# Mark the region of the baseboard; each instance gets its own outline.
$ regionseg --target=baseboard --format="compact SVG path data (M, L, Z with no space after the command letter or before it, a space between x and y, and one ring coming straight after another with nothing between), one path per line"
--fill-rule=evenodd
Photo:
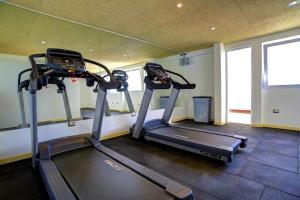
M190 118L184 117L179 117L171 119L172 124L173 123L184 120L188 119Z
M110 111L117 112L126 113L124 112L128 113L131 111L127 110L120 110L114 109L110 109Z
M269 128L282 129L286 130L299 131L300 131L300 128L296 127L293 127L282 125L266 124L252 124L250 125L254 127Z
M187 117L184 119L193 120L195 119L192 117Z
M32 157L32 154L30 153L24 153L26 154L21 154L14 156L6 158L0 160L0 165L2 165L10 163L21 160L27 159Z
M39 121L38 124L41 123L50 123L48 122L55 123L66 123L67 121L67 119L63 118L59 118L51 120ZM79 117L77 118L72 118L72 121L78 121L82 119Z
M110 109L110 111L121 112L128 112L128 113L131 111L127 110L122 110L114 109ZM79 108L82 109L91 110L95 110L95 108L89 107L81 107L83 108Z
M113 132L106 136L101 137L100 139L101 141L117 137L124 135L129 134L129 130L125 130L121 131Z
M92 107L81 107L80 109L95 110L95 106L94 108Z
M227 123L223 121L223 122L214 121L214 123L212 124L219 126L225 125Z

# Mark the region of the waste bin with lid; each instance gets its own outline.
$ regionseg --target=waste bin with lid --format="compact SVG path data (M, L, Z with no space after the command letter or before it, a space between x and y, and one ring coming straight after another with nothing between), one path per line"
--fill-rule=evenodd
M199 122L206 123L210 123L211 117L211 105L212 97L206 96L195 96L193 97L194 111L194 121Z
M169 96L161 96L160 99L160 109L165 109Z

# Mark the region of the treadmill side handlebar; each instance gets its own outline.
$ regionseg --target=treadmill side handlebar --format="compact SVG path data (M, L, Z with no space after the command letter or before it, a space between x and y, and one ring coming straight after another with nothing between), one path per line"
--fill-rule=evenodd
M170 83L157 83L153 82L150 78L146 76L144 79L144 81L147 87L148 88L152 90L155 89L168 89L172 86L171 85Z
M172 83L174 88L179 89L195 89L196 85L194 84L182 84L174 81L173 83Z

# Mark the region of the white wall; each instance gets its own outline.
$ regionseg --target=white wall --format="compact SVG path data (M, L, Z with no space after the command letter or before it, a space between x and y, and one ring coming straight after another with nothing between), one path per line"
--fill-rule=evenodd
M0 71L1 69L0 78L0 129L5 128L18 126L21 122L19 111L19 106L17 92L17 83L18 73L23 70L31 67L28 58L29 57L4 54L0 54ZM41 121L64 119L66 118L63 104L63 100L61 94L57 94L56 90L56 86L49 85L49 88L45 89L42 91L38 91L38 120ZM70 81L66 80L67 91L69 96L70 105L73 117L78 119L80 116L79 103L80 105L80 92L78 83L72 84ZM24 97L27 115L27 119L29 119L28 112L28 95L26 91L24 93ZM28 77L24 76L23 80Z
M226 88L226 57L224 45L221 43L215 43L214 46L214 80L215 86L214 90L215 98L215 110L214 114L215 120L215 124L217 124L221 125L225 123L226 123L226 105L227 101Z
M20 129L5 131L0 132L0 162L8 158L13 157L19 155L26 154L31 152L31 147L30 128L23 128L25 129ZM92 119L88 120L84 120L76 121L76 126L70 127L67 126L67 123L63 123L47 125L38 127L39 135L39 140L40 142L67 136L76 135L86 133L91 133L93 120ZM102 130L101 139L110 137L117 133L129 131L129 129L136 120L136 116L132 116L129 114L125 114L117 116L105 117L104 116ZM185 110L183 107L179 107L174 110L172 117L172 121L185 116ZM163 110L149 111L145 120L149 120L157 118L161 118Z
M262 123L265 124L275 124L273 125L292 127L300 128L300 110L299 106L300 98L300 93L298 87L297 89L293 88L294 89L263 89L262 92L263 99L262 100L262 109L263 107L262 114L263 112L262 119ZM281 110L279 114L273 114L273 108Z
M294 128L300 128L300 108L299 104L300 100L299 89L291 88L273 89L275 88L264 88L263 83L263 71L264 67L263 62L263 57L262 44L265 43L276 40L281 40L285 38L291 37L300 36L300 28L295 29L279 33L269 35L231 44L225 46L226 50L230 50L237 49L245 47L252 47L252 124L278 126ZM274 107L280 110L280 114L274 114L272 111Z
M213 97L213 103L214 101L214 65L213 48L209 48L201 50L186 53L190 60L190 64L185 66L179 66L179 62L180 56L172 56L160 59L153 60L160 64L165 68L176 72L183 75L191 83L195 83L197 88L190 90L182 90L176 104L178 106L185 106L186 108L187 117L193 118L193 107L192 96L209 96ZM159 96L167 96L170 94L170 90L165 90L156 93L155 99L156 107L159 107ZM214 118L214 109L212 109L212 118ZM178 80L182 82L179 78Z

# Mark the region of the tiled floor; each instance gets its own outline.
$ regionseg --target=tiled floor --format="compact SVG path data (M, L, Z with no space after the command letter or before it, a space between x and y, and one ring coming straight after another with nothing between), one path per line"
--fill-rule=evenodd
M282 199L289 200L293 200L300 199L300 134L297 132L265 128L254 128L247 125L231 124L223 126L200 125L190 121L184 121L180 125L201 129L225 132L231 134L238 134L247 136L249 140L247 149L241 149L232 162L227 164L206 158L198 155L153 143L149 143L131 139L128 135L105 141L103 143L118 152L156 171L188 186L192 189L196 200L201 199L215 200L220 199L254 200L258 199L267 200L278 200ZM26 160L8 165L0 166L0 200L13 199L47 199L46 194L38 174L31 169L30 160Z
M47 200L48 196L38 172L33 170L31 164L31 159L20 161L6 165L0 166L0 200L36 200L40 199Z
M187 185L193 189L195 195L195 199L247 199L251 200L260 199L266 200L289 199L300 199L300 189L299 152L298 145L300 140L300 136L298 132L266 128L254 128L248 125L232 124L221 126L200 125L188 120L179 124L189 127L223 132L233 134L238 134L247 136L249 140L249 146L245 149L241 149L234 159L232 163L226 164L205 158L194 154L157 144L133 140L129 136L125 136L105 141L106 145L134 160L160 172Z

